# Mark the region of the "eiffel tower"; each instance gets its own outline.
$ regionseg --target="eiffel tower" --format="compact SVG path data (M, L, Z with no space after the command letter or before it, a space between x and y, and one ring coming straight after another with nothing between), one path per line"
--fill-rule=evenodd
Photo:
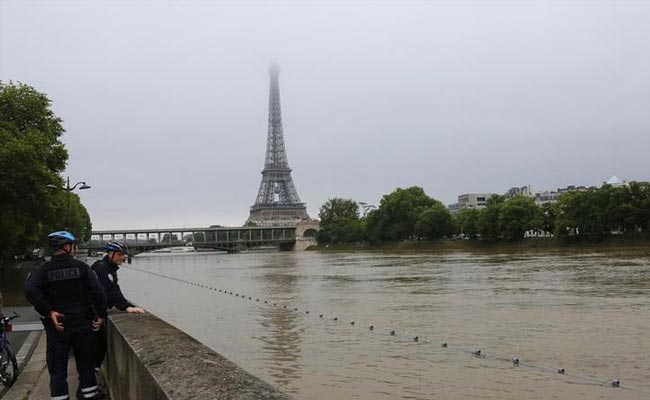
M262 178L255 203L250 209L250 215L245 225L267 226L280 225L294 225L303 220L310 220L305 203L301 202L293 181L288 163L284 141L278 78L279 74L279 69L277 65L272 65L269 71L270 77L269 111L268 120L268 129L265 164L262 172Z

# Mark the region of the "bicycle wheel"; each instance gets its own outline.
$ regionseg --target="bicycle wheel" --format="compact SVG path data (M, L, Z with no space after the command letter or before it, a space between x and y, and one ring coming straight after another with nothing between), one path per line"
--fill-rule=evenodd
M16 381L18 373L18 368L17 361L9 345L6 345L2 350L0 354L0 382L8 387L12 385Z

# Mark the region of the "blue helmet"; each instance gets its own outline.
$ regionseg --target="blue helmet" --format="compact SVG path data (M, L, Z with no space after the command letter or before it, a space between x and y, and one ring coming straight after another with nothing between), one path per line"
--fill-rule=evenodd
M117 241L111 241L106 244L105 249L108 252L112 251L115 252L120 252L126 255L128 255L128 247L125 243Z
M63 248L67 244L75 244L76 240L75 236L71 233L67 231L59 231L48 234L48 244L51 249L55 250Z

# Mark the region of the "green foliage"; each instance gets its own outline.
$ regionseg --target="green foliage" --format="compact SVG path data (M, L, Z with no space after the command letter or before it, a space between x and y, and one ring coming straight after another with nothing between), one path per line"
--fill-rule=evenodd
M481 236L486 239L493 240L499 240L502 236L500 229L500 218L501 208L505 200L504 196L494 195L486 201L486 208L480 211L478 222L478 229Z
M635 227L642 231L646 232L650 232L650 183L646 182L631 182L628 189L629 191L629 199Z
M421 238L433 240L445 237L450 237L455 233L456 229L455 222L452 216L445 206L440 202L435 199L433 204L421 212L417 221L414 227L415 234Z
M516 196L505 201L501 206L499 212L499 228L500 234L504 239L512 241L522 239L527 231L536 230L540 229L543 224L543 218L541 209L535 203L533 199L522 196Z
M480 212L476 209L461 209L456 216L456 225L458 230L461 234L465 235L471 239L475 239L478 235L479 231L479 218Z
M57 199L57 203L56 220L53 225L54 230L62 226L75 234L78 239L84 241L89 241L92 231L92 226L89 214L81 202L79 196L75 193L68 193L62 190L56 191ZM63 220L63 226L61 224Z
M68 156L63 144L59 139L64 132L61 119L57 117L50 109L51 102L46 95L38 92L32 87L22 84L7 83L0 82L0 131L10 134L16 138L27 139L27 143L32 143L37 149L38 161L43 163L43 168L54 173L60 172L64 169Z
M0 82L0 207L2 214L0 221L0 262L21 254L29 254L34 248L43 243L46 234L56 229L62 229L65 224L66 199L62 190L48 189L48 184L63 188L63 181L59 175L64 170L68 156L63 144L59 139L64 131L60 120L50 109L50 101L47 96L26 85ZM87 212L79 202L77 197L73 195L69 198L70 208L71 230L78 236L90 235L91 227Z
M348 219L359 219L359 206L354 200L339 198L332 198L322 205L319 212L319 217L321 221L321 228L324 224L326 226L339 220Z
M349 243L363 240L364 234L363 225L359 219L359 206L354 200L339 198L332 198L320 207L319 217L321 221L321 228L318 234L318 242L323 243Z
M605 185L599 189L579 192L569 192L562 195L556 205L557 218L556 223L556 234L561 237L573 236L589 238L593 240L598 240L610 235L614 231L623 233L641 231L646 232L650 230L650 183L631 182L629 186L622 186L616 187Z
M549 234L554 233L556 224L557 213L555 204L550 203L546 203L541 206L542 218L542 223L541 230Z
M415 238L415 226L419 219L422 212L435 204L435 200L425 194L422 188L414 186L406 189L399 188L389 194L383 196L379 208L368 213L367 220L367 230L372 241L395 241Z

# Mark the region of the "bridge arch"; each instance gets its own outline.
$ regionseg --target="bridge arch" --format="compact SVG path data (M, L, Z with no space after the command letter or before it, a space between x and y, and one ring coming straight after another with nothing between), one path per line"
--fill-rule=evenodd
M316 220L311 220L307 221L302 221L296 224L296 238L311 238L316 239L318 231L320 230L320 221Z

